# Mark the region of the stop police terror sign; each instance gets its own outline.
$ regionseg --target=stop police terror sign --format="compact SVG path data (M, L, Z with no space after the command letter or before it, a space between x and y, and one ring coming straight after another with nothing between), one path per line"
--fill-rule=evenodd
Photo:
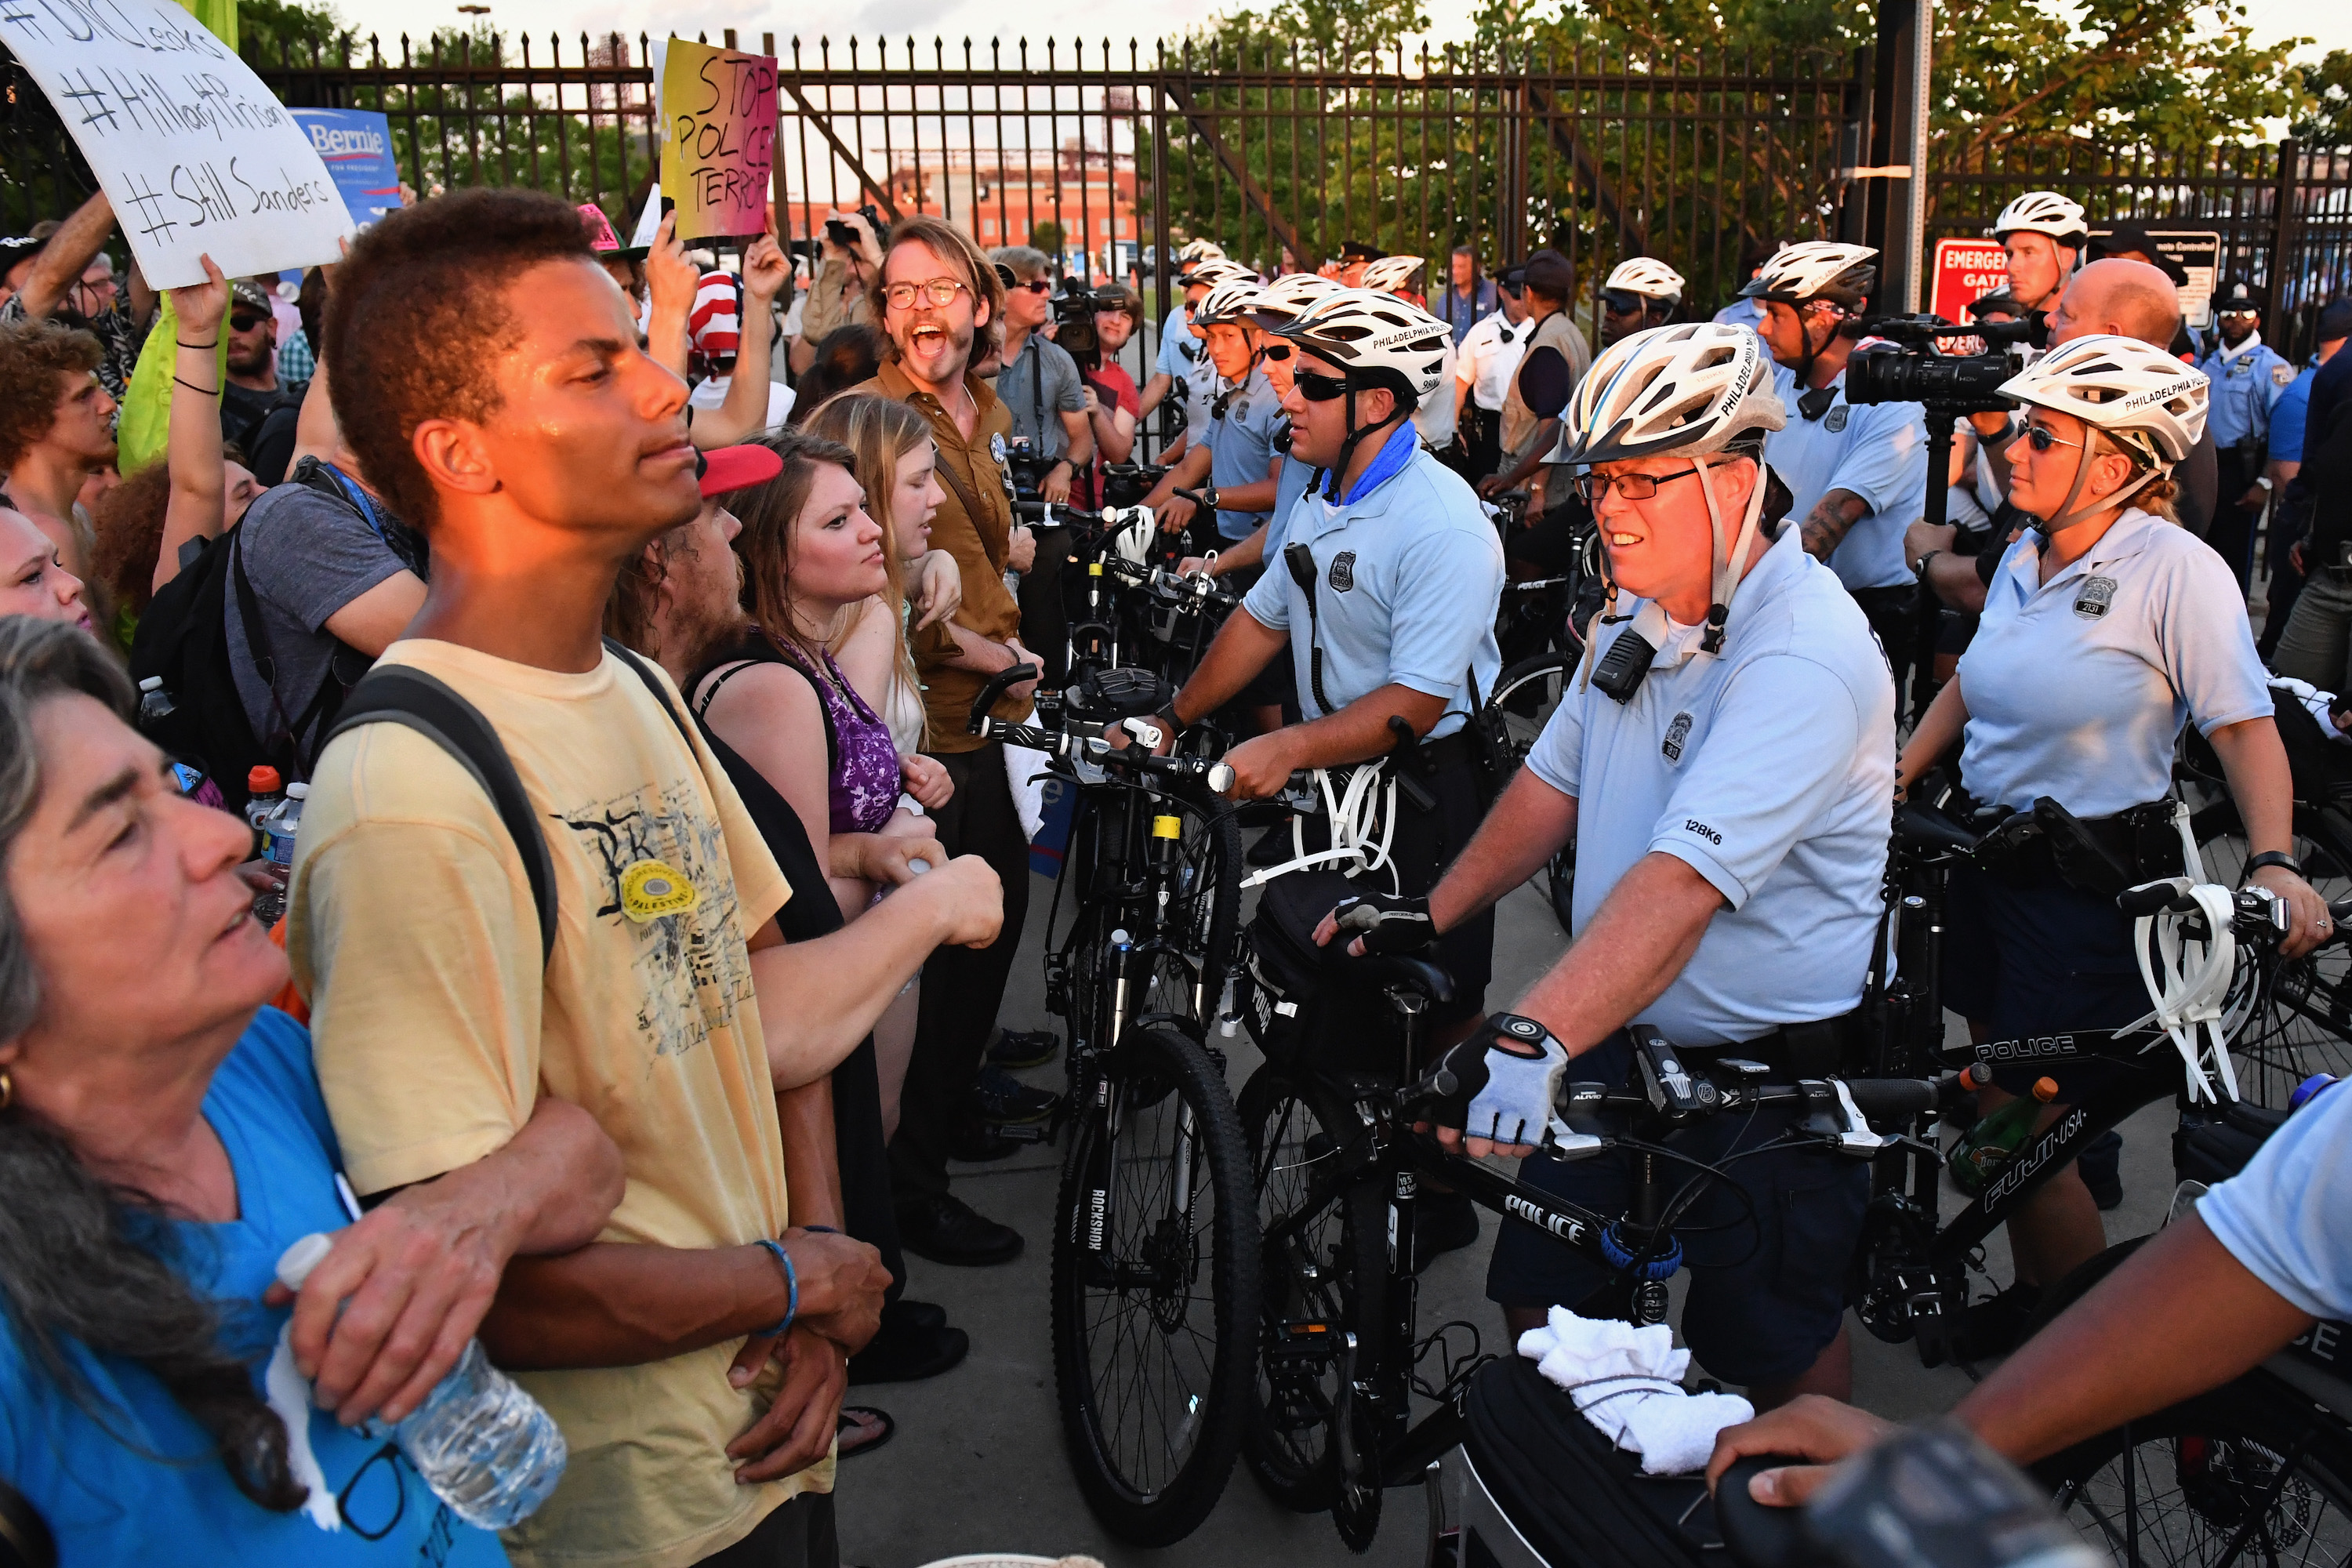
M1959 324L1970 321L1966 308L1975 300L2005 285L2007 279L2005 253L1999 242L1989 239L1947 238L1937 241L1931 275L1932 289L1928 309L1937 316Z

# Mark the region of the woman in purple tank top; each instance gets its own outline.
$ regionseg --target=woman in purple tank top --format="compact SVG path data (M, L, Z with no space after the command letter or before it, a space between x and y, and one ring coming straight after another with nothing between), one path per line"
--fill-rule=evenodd
M853 919L871 901L877 887L906 880L909 858L941 859L926 822L898 810L902 764L886 723L854 689L825 650L825 641L846 610L883 589L887 572L883 530L868 517L845 448L795 433L774 442L792 447L779 477L728 498L742 526L735 549L743 564L751 624L715 634L690 697L710 728L760 771L800 815L845 915Z

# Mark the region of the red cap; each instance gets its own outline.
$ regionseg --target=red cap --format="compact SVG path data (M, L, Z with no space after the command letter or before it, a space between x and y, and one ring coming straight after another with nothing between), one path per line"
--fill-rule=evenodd
M248 793L252 795L261 795L278 792L281 787L281 778L277 769L268 764L257 764L250 768L247 780Z
M782 474L782 458L772 449L761 445L745 444L697 453L700 495L708 499L766 482Z

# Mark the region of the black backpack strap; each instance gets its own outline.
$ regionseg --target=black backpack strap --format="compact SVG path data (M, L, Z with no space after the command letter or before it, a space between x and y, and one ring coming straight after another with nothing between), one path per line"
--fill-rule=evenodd
M492 801L523 862L539 920L542 964L551 957L557 928L558 897L551 855L534 808L496 731L477 707L438 679L415 668L394 665L375 668L353 687L321 746L349 730L373 722L395 722L427 737L465 767Z
M699 764L699 753L696 752L693 737L685 718L674 703L650 665L638 655L615 639L605 637L604 643L604 647L633 671L654 695L678 731L690 755L695 756Z

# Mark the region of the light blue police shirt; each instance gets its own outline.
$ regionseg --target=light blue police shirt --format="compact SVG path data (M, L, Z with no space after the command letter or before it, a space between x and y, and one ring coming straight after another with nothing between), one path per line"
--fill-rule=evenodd
M1189 308L1180 305L1163 323L1154 366L1154 374L1164 374L1181 382L1205 350L1201 342L1191 334Z
M1735 591L1720 655L1696 652L1698 628L1679 628L1628 703L1572 681L1527 760L1538 778L1580 801L1573 923L1581 931L1622 878L1648 853L1662 852L1686 862L1720 892L1729 907L1714 915L1689 962L1659 998L1636 1015L1678 1043L1699 1046L1748 1041L1781 1025L1833 1019L1859 1005L1880 915L1882 877L1889 838L1896 753L1893 679L1865 617L1832 573L1803 552L1798 528L1790 521Z
M1828 491L1843 489L1863 500L1870 508L1834 550L1828 564L1848 590L1912 585L1916 576L1906 567L1903 540L1908 525L1923 518L1927 464L1924 413L1919 404L1850 405L1845 401L1843 372L1831 384L1835 398L1819 420L1808 421L1801 416L1794 372L1775 363L1775 388L1788 412L1786 426L1767 436L1765 458L1795 497L1789 519L1800 526Z
M1246 381L1238 387L1217 395L1223 402L1222 416L1213 414L1204 438L1211 453L1211 484L1223 490L1266 480L1275 459L1274 438L1286 419L1280 408L1280 399L1262 369L1254 366ZM1221 538L1234 542L1248 538L1269 513L1219 508L1216 522Z
M1765 302L1752 298L1738 298L1717 311L1712 319L1717 323L1743 326L1759 332L1766 319Z
M2031 530L2009 547L1989 586L1977 634L1958 665L1958 678L1968 711L1962 766L1970 792L1979 800L2023 810L2046 795L2082 817L2107 816L2165 796L2182 724L2193 718L2202 733L2274 711L2263 668L2255 652L2243 595L2229 568L2209 547L2177 525L2129 508L2087 552L2042 584L2039 534Z
M2305 437L2310 388L2316 375L2316 363L2307 363L2272 405L2267 456L2270 460L2301 462Z
M2207 423L2217 450L2226 450L2242 444L2261 445L2268 438L2271 407L2294 378L2294 365L2263 342L2257 331L2234 349L2221 348L2197 364L2211 384Z
M1319 469L1285 452L1282 456L1280 470L1276 478L1276 503L1269 520L1267 535L1264 547L1264 560L1270 565L1276 563L1286 535L1286 521L1293 509L1306 493Z
M1480 693L1491 692L1501 662L1494 628L1504 574L1502 546L1469 486L1420 447L1409 420L1391 433L1388 444L1409 443L1412 454L1393 477L1348 504L1333 505L1318 491L1299 499L1286 517L1286 542L1306 542L1316 563L1316 617L1311 620L1304 596L1271 542L1265 573L1244 598L1244 608L1265 627L1289 635L1298 690L1308 719L1318 718L1393 683L1446 700L1447 706L1430 739L1460 730L1469 709L1467 679L1474 671ZM1318 705L1312 692L1312 650L1318 640L1324 652L1322 685L1329 708Z
M2267 1139L2240 1175L2214 1186L2197 1202L2196 1215L2225 1249L2259 1279L2300 1310L2321 1319L2352 1321L2352 1089L2338 1084L2296 1111Z

